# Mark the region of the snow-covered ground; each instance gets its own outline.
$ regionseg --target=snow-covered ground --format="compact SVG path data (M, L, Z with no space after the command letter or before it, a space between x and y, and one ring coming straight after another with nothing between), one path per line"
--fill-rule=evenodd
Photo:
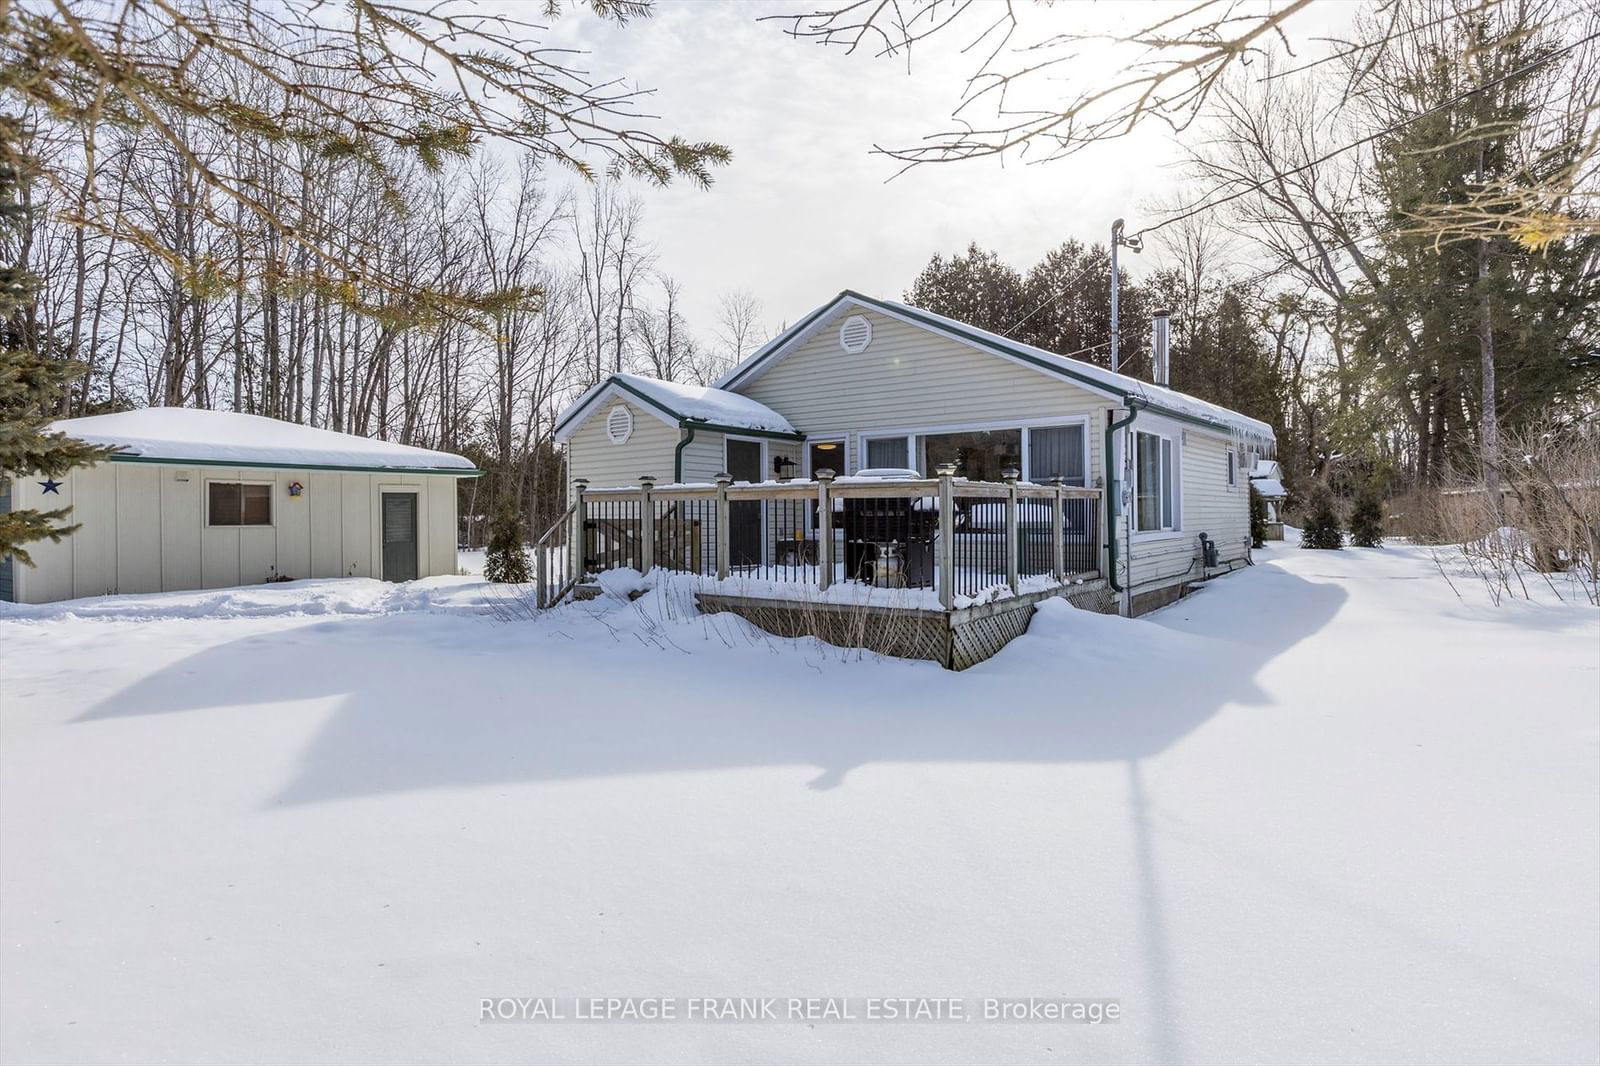
M1600 629L1593 607L1459 599L1418 549L1307 553L1278 545L1256 566L1138 622L1051 606L1000 656L964 674L763 636L731 616L698 617L664 591L518 619L473 578L435 578L398 588L354 579L6 609L0 625L0 1055L6 1062L877 1061L1594 1062L1600 1055ZM1118 1001L1118 1023L479 1022L482 998L551 997L671 996L893 997L1091 997Z

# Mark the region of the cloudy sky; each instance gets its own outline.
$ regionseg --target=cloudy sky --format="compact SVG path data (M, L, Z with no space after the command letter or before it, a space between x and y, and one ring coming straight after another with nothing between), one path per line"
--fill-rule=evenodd
M1173 168L1173 133L1153 124L1118 142L1095 146L1066 160L1042 165L980 161L922 166L895 178L898 163L871 152L874 144L902 146L948 127L948 116L976 62L958 51L972 36L962 28L913 52L911 63L790 38L779 23L760 21L759 16L813 9L816 0L665 0L651 19L619 28L575 11L553 24L548 41L590 52L586 65L596 74L625 77L656 91L644 107L662 117L661 130L730 145L735 157L710 190L632 186L645 203L647 229L662 268L683 283L690 322L703 336L711 332L718 298L729 289L748 289L762 301L769 327L794 320L844 287L897 299L934 251L953 252L975 239L1022 268L1066 238L1105 242L1113 218L1126 216L1132 229L1158 203L1196 194ZM1027 42L1047 33L1113 33L1145 26L1169 4L1100 2L1021 5ZM1348 23L1354 4L1324 0L1290 22L1302 56L1323 55L1329 46L1314 40ZM1094 43L1062 73L1074 87L1111 74L1141 53L1110 43ZM1041 81L1039 92L1065 91Z

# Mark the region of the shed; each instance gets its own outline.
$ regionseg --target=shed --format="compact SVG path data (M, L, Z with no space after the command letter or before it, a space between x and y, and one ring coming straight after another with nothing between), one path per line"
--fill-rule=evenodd
M1282 515L1281 510L1288 494L1282 483L1281 467L1276 461L1258 458L1250 472L1250 484L1262 497L1266 504L1268 517L1267 539L1283 540Z
M54 478L8 472L8 506L46 510L69 507L78 529L55 545L45 540L28 546L34 567L3 560L10 577L0 583L14 602L40 603L92 595L216 588L309 577L365 576L393 581L456 573L457 479L482 473L460 455L377 440L248 414L180 408L152 408L55 422L49 430L117 449L106 461Z

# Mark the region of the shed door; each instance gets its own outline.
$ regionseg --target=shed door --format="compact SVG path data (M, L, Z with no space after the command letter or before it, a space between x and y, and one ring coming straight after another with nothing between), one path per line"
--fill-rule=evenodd
M400 493L384 492L381 497L382 545L382 575L385 580L397 582L415 580L418 574L417 493Z

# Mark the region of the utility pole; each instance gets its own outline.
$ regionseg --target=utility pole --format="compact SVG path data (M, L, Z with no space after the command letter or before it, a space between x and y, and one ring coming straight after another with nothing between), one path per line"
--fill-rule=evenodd
M1137 236L1124 236L1124 220L1120 218L1113 222L1111 232L1110 263L1110 363L1112 372L1120 372L1119 337L1120 339L1118 248L1124 246L1136 253L1142 252L1142 239Z

